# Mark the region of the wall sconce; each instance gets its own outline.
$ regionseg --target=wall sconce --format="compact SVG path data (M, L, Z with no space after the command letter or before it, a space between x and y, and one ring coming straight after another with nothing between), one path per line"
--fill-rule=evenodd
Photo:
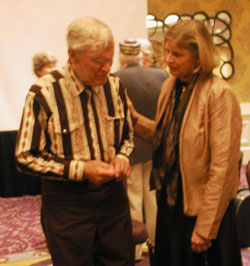
M231 15L226 11L218 11L214 17L210 17L204 12L197 12L192 15L186 14L178 15L180 14L174 13L169 14L162 20L158 19L152 14L147 15L146 23L148 31L149 40L150 40L154 48L155 59L158 64L163 65L163 55L162 46L164 35L165 30L175 23L179 20L186 20L195 19L203 21L207 27L211 35L212 35L213 41L218 50L220 58L220 63L219 67L214 70L215 74L219 75L224 79L228 79L232 77L234 73L233 56L234 56L232 47L230 43L231 35L231 31L230 27L231 23Z

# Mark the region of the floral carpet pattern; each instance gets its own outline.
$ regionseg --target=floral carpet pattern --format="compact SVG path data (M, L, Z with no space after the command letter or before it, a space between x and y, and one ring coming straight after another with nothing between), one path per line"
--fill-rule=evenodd
M15 254L20 252L36 250L41 250L46 249L46 244L44 234L43 234L40 222L40 216L41 196L21 196L23 197L5 198L0 198L0 255L11 254Z
M27 196L8 198L0 198L0 265L9 266L52 266L50 255L49 255L45 239L40 222L41 195L35 196ZM242 258L243 266L250 266L250 248L242 249ZM146 255L145 258L136 264L136 266L149 266L149 261ZM248 185L244 176L244 167L241 172L241 186L248 187Z
M45 239L40 222L41 195L35 196L27 196L8 198L0 198L0 265L9 266L52 266L50 255L48 251ZM147 256L135 265L139 266L147 266L149 265Z

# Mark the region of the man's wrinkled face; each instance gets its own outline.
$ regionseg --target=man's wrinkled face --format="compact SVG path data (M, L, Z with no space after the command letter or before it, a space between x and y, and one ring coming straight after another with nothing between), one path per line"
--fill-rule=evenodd
M111 68L113 62L114 46L113 42L109 42L111 43L104 49L94 53L91 49L84 51L74 51L69 48L69 59L73 70L76 75L80 81L87 85L95 86L99 85L103 85L106 81Z

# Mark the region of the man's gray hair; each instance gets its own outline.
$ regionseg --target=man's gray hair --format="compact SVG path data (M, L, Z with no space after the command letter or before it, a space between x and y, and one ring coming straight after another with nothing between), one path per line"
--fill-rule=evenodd
M105 48L112 42L114 43L113 35L110 28L106 24L99 20L93 17L85 17L83 18L79 18L73 21L68 27L66 37L68 48L77 51L83 51L89 48L95 52L101 49Z

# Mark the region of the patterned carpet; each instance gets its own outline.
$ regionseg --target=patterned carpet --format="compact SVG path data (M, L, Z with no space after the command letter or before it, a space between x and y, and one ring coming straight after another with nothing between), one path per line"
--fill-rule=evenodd
M40 222L41 195L36 196L27 196L8 198L0 198L0 265L9 266L52 266L51 259L49 254ZM136 266L145 266L149 265L147 257L145 255L144 259L137 263Z
M9 266L52 266L51 260L47 248L44 235L40 223L40 218L41 196L25 196L13 198L0 198L0 265ZM242 249L242 256L243 266L250 266L250 248ZM149 266L149 261L146 253L145 256L140 262L136 263L136 266ZM244 177L244 169L243 172L243 176L240 184L244 187L248 186Z
M0 249L0 265L26 266L37 265L52 265L45 240L40 223L40 218L41 196L22 196L24 197L6 198L0 198ZM40 262L46 260L50 260L50 264L40 264Z
M21 196L23 197L7 198L0 198L0 236L1 242L0 251L0 255L9 254L14 254L25 251L29 251L46 249L46 244L45 240L40 223L40 218L41 196Z

